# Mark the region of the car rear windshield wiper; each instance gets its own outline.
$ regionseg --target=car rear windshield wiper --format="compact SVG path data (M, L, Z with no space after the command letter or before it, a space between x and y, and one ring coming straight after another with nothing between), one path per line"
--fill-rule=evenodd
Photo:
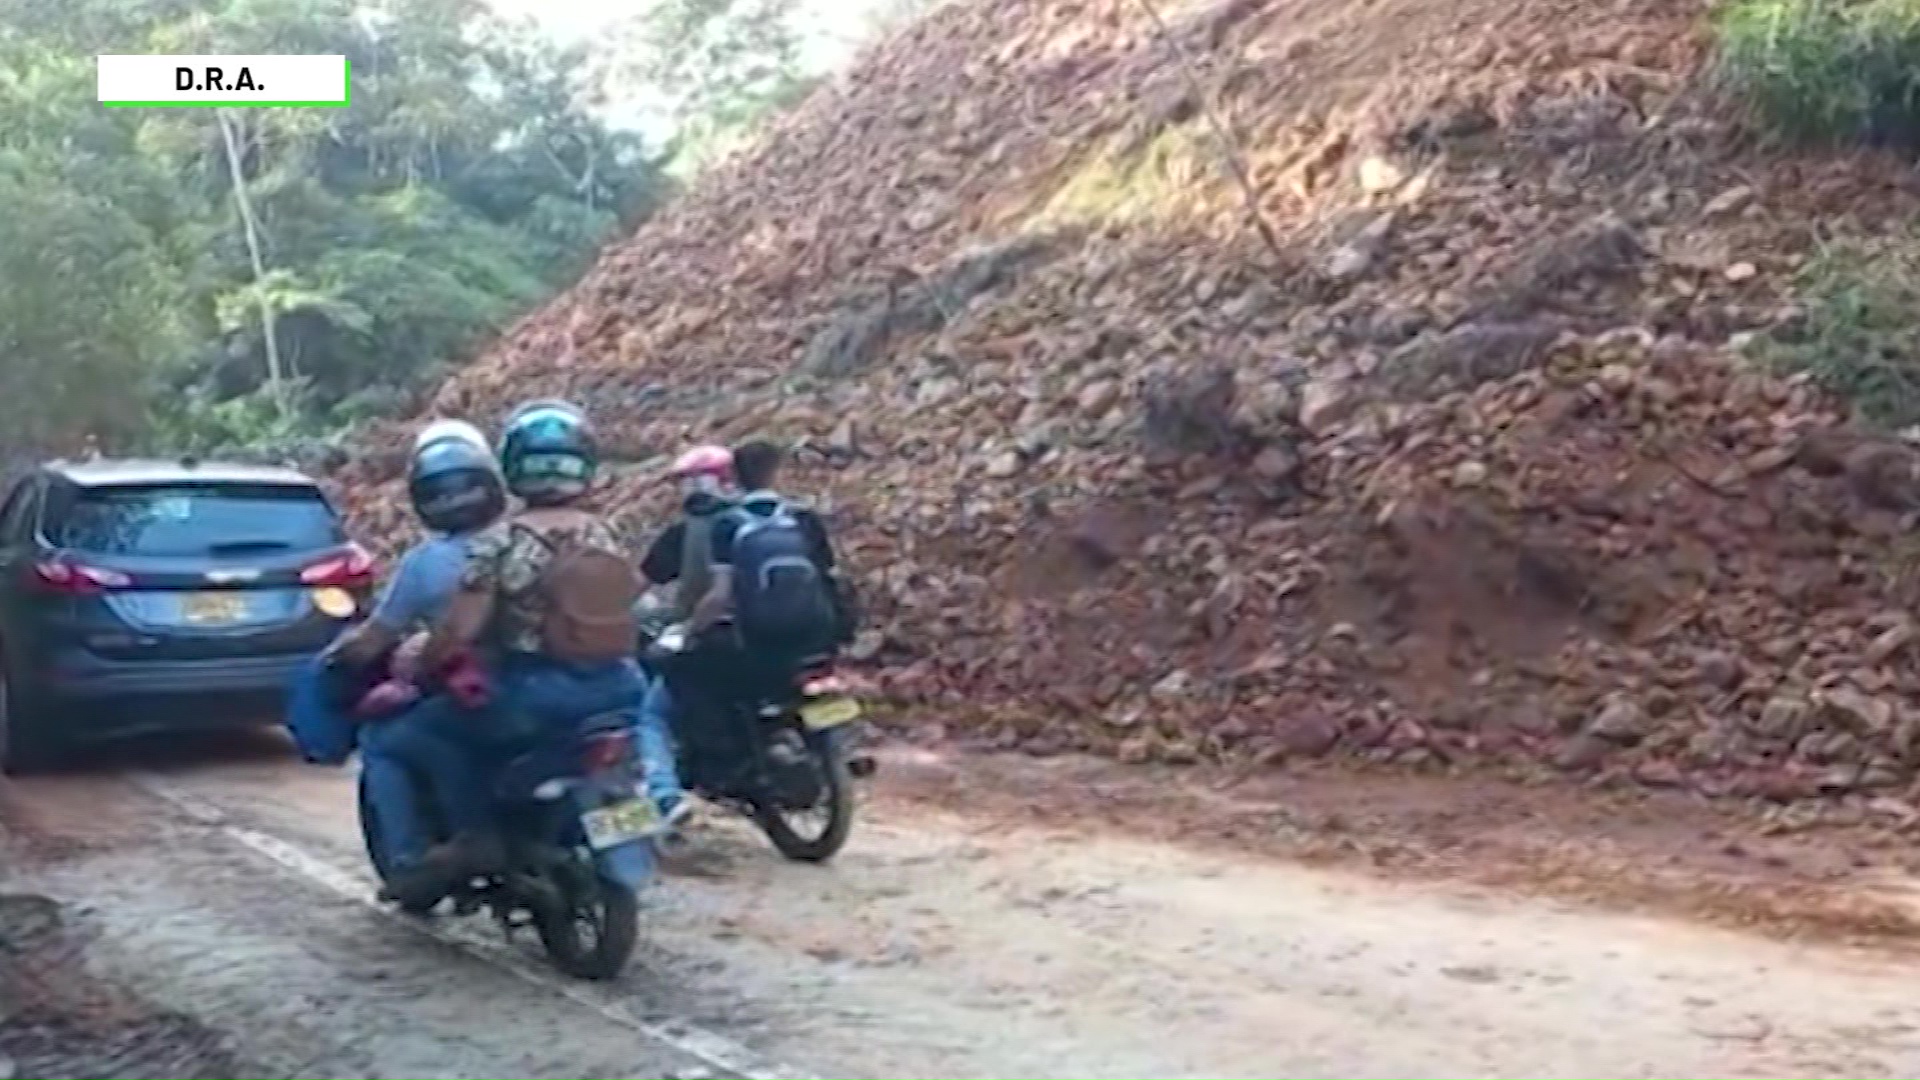
M216 542L208 545L207 550L210 555L234 555L288 550L293 546L286 541L267 539L253 539Z

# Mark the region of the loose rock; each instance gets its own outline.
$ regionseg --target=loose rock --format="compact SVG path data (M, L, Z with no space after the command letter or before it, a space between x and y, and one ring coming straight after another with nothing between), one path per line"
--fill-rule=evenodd
M1638 742L1645 734L1648 726L1648 718L1644 709L1635 701L1624 695L1615 694L1608 699L1586 728L1586 734L1621 745L1631 745Z
M1384 194L1400 187L1407 181L1405 172L1389 160L1376 156L1370 156L1361 160L1358 169L1358 178L1361 189L1368 194Z
M828 93L814 94L608 250L567 295L519 322L422 405L422 414L496 416L529 395L588 401L609 446L660 455L693 439L807 439L784 484L826 506L873 633L854 645L898 711L1007 746L1088 747L1142 761L1199 754L1240 765L1315 755L1444 763L1462 773L1555 764L1634 782L1740 797L1816 800L1842 774L1864 791L1920 761L1920 692L1907 633L1875 618L1920 605L1906 540L1920 502L1920 452L1847 427L1845 402L1726 352L1732 335L1804 333L1809 312L1772 294L1813 250L1805 222L1815 214L1842 233L1889 236L1915 215L1914 194L1858 161L1762 153L1705 95L1646 95L1702 76L1697 4L1510 5L1461 36L1452 5L1399 5L1392 34L1356 22L1349 48L1299 46L1297 19L1246 19L1205 59L1282 57L1219 69L1273 241L1254 228L1232 177L1160 138L1192 120L1179 60L1138 4L977 0L900 30ZM417 534L399 480L415 425L372 424L330 484L362 538L393 554ZM654 468L610 469L604 498L636 536L652 535L674 510ZM1173 670L1195 681L1126 730L1107 719ZM1387 102L1422 102L1398 131L1370 130ZM1143 164L1121 198L1079 183ZM1162 171L1176 180L1166 198L1137 198ZM1657 106L1662 138L1639 121Z
M1104 416L1118 400L1119 392L1117 384L1110 380L1098 380L1084 386L1077 396L1077 404L1081 414L1098 417Z
M1351 416L1359 404L1350 387L1341 382L1325 379L1308 382L1302 390L1299 411L1299 421L1304 429L1316 435L1326 435Z
M1270 446L1259 453L1252 464L1254 474L1270 485L1278 486L1292 482L1299 473L1300 465L1299 457L1291 448L1284 446Z

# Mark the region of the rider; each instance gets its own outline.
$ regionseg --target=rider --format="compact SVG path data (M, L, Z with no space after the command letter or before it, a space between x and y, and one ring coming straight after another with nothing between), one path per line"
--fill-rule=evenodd
M791 506L770 490L783 454L776 445L756 440L735 453L716 447L699 447L682 456L674 471L682 483L688 515L656 539L642 567L654 583L677 582L680 607L693 645L672 662L670 677L655 680L643 711L650 717L672 717L680 734L715 755L737 752L746 733L733 721L728 702L789 675L794 660L833 649L845 632L844 606L831 586L833 552L817 514ZM728 471L748 491L728 500L720 498Z
M539 400L513 412L500 438L500 465L508 487L526 506L470 538L459 590L422 651L421 663L431 671L467 646L479 646L494 664L495 700L471 735L483 761L495 751L558 733L597 713L639 706L645 691L645 680L632 658L636 636L634 608L641 587L617 532L606 519L583 506L599 464L595 439L585 413L565 402ZM641 753L649 795L671 819L684 798L670 748L643 724Z
M742 493L736 501L743 511L763 518L784 510L792 519L804 539L807 555L828 590L833 608L833 645L845 645L851 641L857 629L858 616L850 590L837 574L837 557L822 516L809 507L790 502L776 492L775 487L786 456L782 447L770 441L757 439L742 444L733 450L734 471Z
M371 617L342 634L327 651L350 666L362 666L390 653L409 632L426 629L442 614L457 588L466 559L466 544L473 535L498 520L506 508L506 487L485 435L468 422L446 419L429 425L416 439L408 474L408 500L430 536L404 555Z
M703 629L725 612L724 595L715 596L725 575L725 547L730 535L721 529L734 505L734 462L732 452L720 445L701 445L684 452L670 470L681 491L683 516L670 524L652 544L642 562L642 572L653 585L672 585L675 590L674 614L678 620L694 625L696 612L703 616L696 625Z
M357 738L362 758L362 783L374 810L376 839L386 854L391 873L402 879L420 863L429 849L405 752L423 749L406 741L399 719L355 726L350 700L388 660L389 672L405 677L399 657L403 637L424 630L442 614L456 590L464 564L466 539L498 518L506 506L505 486L485 437L468 422L443 419L427 426L416 438L409 465L408 492L412 508L429 535L403 556L369 618L341 634L292 684L288 713L290 726L307 760L332 764L344 762ZM428 761L433 760L435 745L430 735L423 740ZM431 780L437 771L429 767L421 773Z
M703 694L707 687L721 685L734 660L723 636L706 632L727 612L726 580L736 494L733 453L723 445L710 444L691 447L674 462L669 474L680 490L682 514L655 539L641 562L642 572L651 585L673 588L673 617L699 636L699 647L678 661L674 682L680 686L679 697ZM652 680L641 712L647 724L688 736L719 736L721 732L696 732L681 722L681 707L665 676ZM695 708L700 715L715 715L708 709Z

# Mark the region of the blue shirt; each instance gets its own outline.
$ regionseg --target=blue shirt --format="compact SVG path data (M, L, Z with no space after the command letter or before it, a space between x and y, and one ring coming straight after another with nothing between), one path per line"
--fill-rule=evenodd
M396 634L403 634L432 625L443 614L457 591L467 560L466 536L436 535L411 548L402 558L370 617L373 622Z

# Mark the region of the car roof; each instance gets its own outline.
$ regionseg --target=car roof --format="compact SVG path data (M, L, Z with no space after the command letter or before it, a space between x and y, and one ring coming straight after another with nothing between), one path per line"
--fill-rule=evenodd
M47 471L75 485L86 488L139 485L204 483L285 485L312 488L318 486L313 479L295 470L277 467L187 459L173 460L96 459L83 462L56 461L43 466Z

